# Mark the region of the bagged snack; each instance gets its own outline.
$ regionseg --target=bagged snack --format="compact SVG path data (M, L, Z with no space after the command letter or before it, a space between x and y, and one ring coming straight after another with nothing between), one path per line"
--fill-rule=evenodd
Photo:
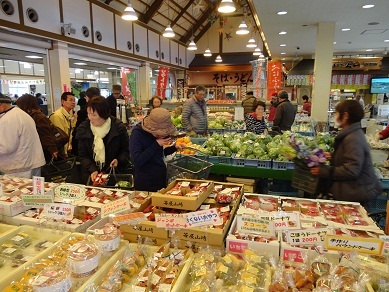
M319 253L318 256L313 260L312 261L310 266L310 270L313 275L315 279L315 282L321 277L327 276L331 273L332 265L328 260L323 254L322 249L314 249Z
M115 250L119 248L120 242L120 232L114 224L108 223L103 226L103 227L99 229L95 229L94 239L96 244L102 252L110 252Z
M100 292L117 292L121 290L124 278L123 279L123 274L121 269L121 265L120 261L117 261L113 267L112 267L108 273L108 275L104 278L103 282L100 286L97 291Z

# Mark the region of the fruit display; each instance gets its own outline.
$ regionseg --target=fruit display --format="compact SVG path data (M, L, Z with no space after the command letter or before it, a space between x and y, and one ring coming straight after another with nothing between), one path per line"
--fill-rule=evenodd
M213 129L227 129L244 130L246 129L246 125L244 121L232 121L230 117L228 116L222 115L218 115L220 116L215 116L215 118L214 119L209 121L208 124L208 128Z
M209 183L205 182L183 181L178 181L173 187L166 191L165 195L179 196L196 197L200 196L208 189Z
M192 155L196 154L197 150L201 149L201 145L196 144L192 143L191 138L187 136L186 137L178 138L177 138L176 142L176 146L178 147L182 147L182 149L183 150L175 152L178 154L183 154Z

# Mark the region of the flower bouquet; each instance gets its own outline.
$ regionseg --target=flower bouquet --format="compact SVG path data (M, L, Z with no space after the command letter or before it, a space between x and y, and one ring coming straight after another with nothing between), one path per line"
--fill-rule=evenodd
M316 147L316 143L307 143L302 139L298 139L294 133L290 135L289 145L294 149L295 153L294 159L298 159L302 161L309 167L313 167L327 162L327 159L325 155L323 150Z

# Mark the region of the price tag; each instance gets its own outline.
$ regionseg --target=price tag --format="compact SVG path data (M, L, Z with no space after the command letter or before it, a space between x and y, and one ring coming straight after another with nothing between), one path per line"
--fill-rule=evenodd
M300 220L299 213L297 212L272 212L268 214L257 214L256 216L260 218L264 218L274 222L274 227L276 231L295 229L300 229Z
M376 255L381 255L382 251L384 245L382 240L377 238L366 238L346 236L335 235L331 235L327 234L325 241L325 246L328 250L332 250L350 252L357 251L355 252Z
M23 203L26 207L32 207L41 208L46 204L54 203L53 202L53 196L51 195L23 195L25 194L21 195Z
M142 212L136 212L134 213L121 215L117 215L114 217L113 218L113 222L117 224L118 225L124 225L122 224L131 225L135 225L143 221L147 220L146 214Z
M77 201L84 200L85 198L85 189L83 186L67 184L68 185L61 185L57 187L54 189L55 197L56 197L63 200L62 201L66 200L69 201Z
M328 232L328 229L322 229L324 228L320 229L313 229L295 230L291 230L287 231L287 240L290 245L301 245L305 246L320 245L325 240L325 236Z
M304 258L303 251L291 248L287 248L282 250L282 257L284 261L289 261L299 263L304 263Z
M238 232L247 233L262 234L260 235L274 236L275 234L274 221L272 221L268 219L262 218L258 218L254 216L249 216L244 215L240 216L237 216L237 228Z
M33 194L36 195L44 195L44 177L40 177L34 176L33 179Z
M0 196L1 198L4 194L3 189L3 183L0 182Z
M194 227L206 226L210 225L219 224L223 223L218 213L216 207L211 209L204 210L200 211L192 212L186 214L186 218L189 228Z
M380 235L379 237L383 242L383 251L382 253L386 255L388 255L389 253L389 236L385 235Z
M50 218L62 220L64 219L68 220L72 220L74 215L74 206L69 204L53 203L51 204L45 204L44 207L44 213L47 218Z
M108 216L111 214L119 213L125 211L129 210L132 208L131 207L128 195L124 197L106 204L102 205L101 210L101 217L103 218Z
M243 253L244 251L244 250L248 249L248 243L232 241L229 241L228 244L228 250L233 253Z
M155 220L157 228L174 229L185 229L189 227L186 216L183 214L174 214L162 213L159 213L155 214Z

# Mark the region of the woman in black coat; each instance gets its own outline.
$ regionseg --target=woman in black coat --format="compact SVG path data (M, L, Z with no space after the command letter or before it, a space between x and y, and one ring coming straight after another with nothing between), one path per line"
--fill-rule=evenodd
M110 116L108 104L104 97L99 96L93 98L88 102L87 107L88 119L79 126L76 137L78 140L79 161L80 160L82 169L84 182L86 182L90 175L91 181L94 181L100 171L108 172L111 167L118 168L120 172L127 168L129 160L129 139L126 127L120 120Z

